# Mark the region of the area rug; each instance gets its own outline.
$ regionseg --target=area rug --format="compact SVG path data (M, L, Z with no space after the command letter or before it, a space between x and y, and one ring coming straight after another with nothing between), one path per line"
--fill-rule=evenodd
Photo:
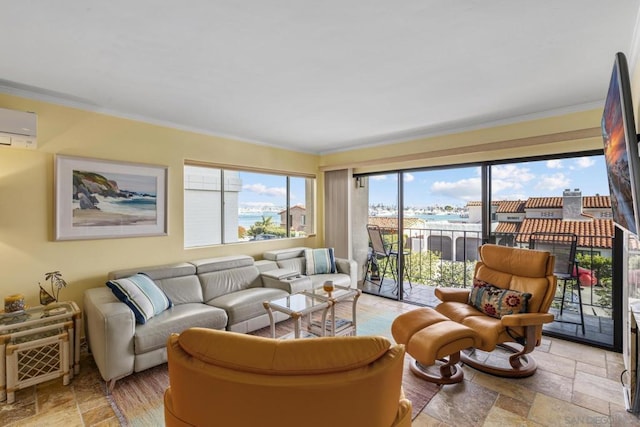
M125 426L138 426L163 425L164 421L163 394L169 383L167 365L163 364L127 377L117 381L115 388L108 398L121 424ZM406 355L403 376L403 388L405 395L412 403L412 420L418 415L440 388L421 379L410 372L409 365L409 356ZM369 307L364 306L358 309L358 324L357 331L358 335L380 335L390 337L390 324L398 314L388 313L376 313ZM292 321L279 322L276 332L278 335L287 333L293 329ZM251 333L262 336L269 336L270 332L268 327Z

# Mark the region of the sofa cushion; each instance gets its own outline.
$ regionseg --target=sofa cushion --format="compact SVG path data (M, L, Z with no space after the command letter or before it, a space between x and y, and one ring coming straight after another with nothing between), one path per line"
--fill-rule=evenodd
M192 261L192 263L196 268L196 274L200 275L201 274L217 271L221 271L226 270L243 267L252 266L254 265L254 260L251 256L245 255L232 255L234 256L219 257Z
M473 287L469 295L469 304L487 315L498 319L505 315L523 313L527 311L527 302L531 297L531 293L523 293L515 290L499 288L481 280L475 279Z
M295 271L300 274L306 274L306 261L304 257L297 257L295 258L290 258L277 261L278 267L282 269L286 269Z
M305 340L275 340L267 338L241 334L223 334L200 329L188 329L177 339L183 350L195 358L211 364L239 371L251 372L266 375L303 375L326 374L355 370L361 368L367 371L373 369L367 366L384 356L392 345L387 338L379 336L337 337L328 337Z
M308 276L312 282L312 286L314 289L322 286L325 281L329 280L333 281L333 284L338 286L351 287L351 280L350 276L345 274L339 273L333 274L319 274Z
M173 305L178 305L186 303L203 303L203 294L201 284L196 275L192 275L188 276L184 276L153 280L171 301Z
M199 280L196 275L196 266L190 263L183 262L178 263L114 271L110 272L108 276L110 280L123 278L131 276L137 273L143 273L150 277L154 282L165 294L174 305L193 302L203 302L202 291Z
M140 325L136 326L134 340L134 350L135 354L143 354L166 346L167 340L171 333L179 333L191 327L200 327L212 329L225 329L227 322L227 316L224 310L201 303L191 303L178 305L171 308L149 320L144 326Z
M161 279L185 276L195 275L196 269L193 264L181 262L181 263L167 264L163 265L144 267L132 269L119 270L110 272L108 277L110 280L115 279L119 279L124 277L128 277L134 274L141 273L145 274L155 281Z
M323 274L332 273L336 273L336 267L334 253L334 248L320 248L316 249L305 249L306 271L307 275Z
M106 284L112 291L117 298L128 306L133 312L137 323L144 324L154 316L159 314L171 307L172 303L158 286L154 282L150 277L145 274L139 273L125 278L109 280Z
M293 258L298 258L304 256L304 250L309 248L303 247L296 247L292 248L281 249L268 251L263 253L263 257L265 260L280 261Z
M209 273L199 274L199 277L203 292L203 299L206 303L217 297L245 289L262 287L262 281L258 268L252 265L238 268L233 268L225 270L208 272Z
M267 314L262 302L285 297L289 295L286 291L274 288L254 288L237 291L220 296L207 302L207 304L225 310L228 316L228 325L233 325L246 320L262 315Z

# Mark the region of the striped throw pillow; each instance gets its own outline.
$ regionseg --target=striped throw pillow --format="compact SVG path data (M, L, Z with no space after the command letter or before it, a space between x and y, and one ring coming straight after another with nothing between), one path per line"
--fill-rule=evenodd
M319 249L305 249L306 271L307 275L335 273L337 273L333 248L321 248Z
M154 282L150 277L142 273L139 273L132 276L115 280L110 280L106 284L120 301L126 304L133 312L137 323L144 324L150 319L172 306L171 302L164 293Z

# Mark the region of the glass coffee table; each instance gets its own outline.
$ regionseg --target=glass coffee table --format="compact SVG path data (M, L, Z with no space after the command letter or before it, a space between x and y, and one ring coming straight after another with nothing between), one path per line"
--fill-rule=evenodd
M322 323L313 319L309 326L310 331L317 335L327 335L331 336L348 335L356 335L357 327L357 302L362 292L362 290L336 285L330 295L320 287L308 292L312 294L319 299L331 302L329 317ZM351 302L351 314L350 318L346 316L340 317L336 315L336 309L338 305ZM324 324L324 329L320 326Z
M278 299L264 302L263 304L269 316L272 338L276 338L274 312L284 313L294 320L294 331L278 338L303 338L320 336L324 336L323 331L319 331L319 335L314 333L309 328L303 329L303 321L309 326L315 321L326 323L329 309L333 303L325 298L321 298L314 294L309 292L300 292Z
M284 313L294 320L294 331L279 338L298 338L346 335L355 335L357 326L356 313L357 301L361 294L360 290L336 285L330 296L321 287L313 290L293 294L287 297L265 302L263 304L269 316L272 337L276 339L274 312ZM350 318L338 317L335 309L339 303L352 303Z

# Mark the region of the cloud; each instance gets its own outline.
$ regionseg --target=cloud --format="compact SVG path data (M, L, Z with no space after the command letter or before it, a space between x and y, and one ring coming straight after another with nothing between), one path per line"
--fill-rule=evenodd
M523 167L519 167L510 163L509 165L499 165L491 167L491 175L493 180L503 180L521 182L528 182L534 179L535 175L531 172L529 168Z
M249 208L271 208L275 207L274 203L268 202L244 202L243 204L242 202L242 207Z
M411 182L415 180L415 176L413 174L409 173L404 173L403 175L405 183L406 182Z
M516 199L523 199L523 190L525 184L537 178L528 168L509 164L511 165L500 165L492 167L492 188L493 198L497 200ZM481 197L481 177L476 177L454 181L437 181L430 187L431 193L465 201L478 201Z
M268 187L262 184L248 184L242 186L243 190L261 195L276 197L286 197L286 188L278 187Z
M535 189L538 190L549 191L568 188L570 185L570 179L563 173L560 172L552 175L543 175L539 177L536 181Z
M574 163L575 164L570 167L570 169L583 169L588 168L594 165L595 164L595 160L593 158L589 157L581 157L576 159L575 159Z
M430 187L431 193L456 199L460 199L466 201L475 200L479 200L481 188L481 178L469 178L467 179L462 179L454 182L438 181L434 182Z
M500 165L492 167L491 172L492 182L491 180L492 197L497 200L512 200L514 195L522 194L522 190L525 184L537 178L528 168L510 164L508 165Z
M550 169L559 169L563 168L562 161L558 159L554 159L546 161L546 167Z
M370 180L377 181L382 181L387 179L387 175L370 175L369 178Z

